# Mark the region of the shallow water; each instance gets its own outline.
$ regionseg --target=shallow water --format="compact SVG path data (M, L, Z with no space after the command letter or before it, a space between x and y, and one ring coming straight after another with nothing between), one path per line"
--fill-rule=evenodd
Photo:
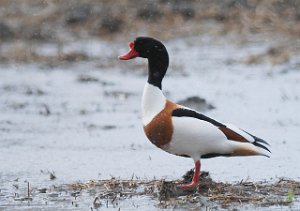
M115 177L124 179L131 178L151 179L156 178L177 179L194 166L192 160L174 156L164 152L154 146L146 139L141 126L140 104L142 91L146 78L146 61L140 59L129 61L133 64L127 64L114 58L125 50L124 43L114 43L112 50L107 50L100 62L91 61L55 67L38 64L9 64L0 66L0 185L0 208L12 210L24 209L27 202L20 204L11 199L15 192L26 194L27 181L36 188L75 182ZM204 113L223 122L230 122L268 141L271 145L272 155L270 159L262 157L232 158L217 158L203 161L202 169L211 173L213 179L219 181L243 181L275 180L280 177L287 177L296 180L300 180L300 171L297 164L300 148L299 137L300 114L298 110L300 103L300 74L296 64L300 63L300 58L294 57L287 64L274 66L266 64L248 65L237 62L229 62L232 58L239 60L250 53L261 52L268 48L271 43L232 44L208 42L204 39L190 38L166 42L170 53L171 67L163 83L163 89L169 98L177 102L191 96L200 96L217 108ZM155 203L143 198L136 201L139 208L152 210ZM107 49L108 43L89 44L86 50L96 54L101 46ZM133 209L125 201L120 210ZM49 180L49 172L54 172L56 180ZM33 201L28 209L35 210ZM91 80L80 80L87 75ZM20 185L19 190L13 185ZM89 199L83 203L90 204ZM100 65L103 60L105 65Z

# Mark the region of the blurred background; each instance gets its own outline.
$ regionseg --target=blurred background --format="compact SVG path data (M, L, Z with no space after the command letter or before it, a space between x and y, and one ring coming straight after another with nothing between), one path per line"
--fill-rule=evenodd
M146 139L142 129L140 109L142 91L147 77L147 61L140 59L119 62L117 56L128 51L128 43L138 36L152 36L164 42L170 54L170 67L163 83L163 90L167 97L174 101L194 108L222 122L230 122L268 141L271 145L272 157L268 159L259 157L226 159L218 158L203 161L203 171L209 171L215 181L275 181L282 177L300 180L300 171L297 165L299 158L300 90L300 0L150 0L97 0L0 0L0 208L24 206L19 198L27 194L27 181L32 186L33 204L38 208L46 204L56 207L61 195L43 195L37 190L44 188L51 193L50 187L82 181L116 178L155 179L178 180L185 172L193 167L192 160L174 156L159 150ZM90 205L90 197L86 196L79 208Z
M298 41L300 29L300 3L296 0L272 0L268 1L250 0L226 0L222 1L208 0L192 0L182 1L178 0L126 1L104 1L75 0L65 1L61 0L34 1L28 0L20 1L0 0L0 39L1 43L0 54L1 63L10 62L49 62L57 65L61 62L68 62L97 59L102 55L91 55L80 48L66 51L68 44L85 40L126 41L140 35L154 36L164 40L190 36L213 36L220 37L232 35L248 40L250 36L262 36L267 41L275 36L284 37L288 40ZM276 46L268 52L269 56L274 57L281 55L285 58L270 62L280 63L286 61L289 55L299 51L298 45L286 46L282 49ZM39 45L52 43L53 53L45 53ZM255 59L248 62L260 62Z

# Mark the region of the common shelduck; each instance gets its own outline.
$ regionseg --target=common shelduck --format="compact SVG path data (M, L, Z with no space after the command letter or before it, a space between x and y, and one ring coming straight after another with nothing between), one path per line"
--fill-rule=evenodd
M169 63L169 58L168 53L164 45L158 40L148 37L137 37L134 41L129 43L130 51L125 54L118 57L122 60L127 60L139 57L148 58L148 79L143 91L142 102L142 120L145 134L152 143L165 151L180 156L194 158L195 166L194 175L190 184L183 184L178 186L182 188L192 188L198 186L199 182L199 176L201 164L200 159L209 158L220 156L247 156L262 155L268 157L271 153L268 148L269 144L265 141L235 126L222 123L204 115L194 110L167 100L162 91L162 80L166 73Z

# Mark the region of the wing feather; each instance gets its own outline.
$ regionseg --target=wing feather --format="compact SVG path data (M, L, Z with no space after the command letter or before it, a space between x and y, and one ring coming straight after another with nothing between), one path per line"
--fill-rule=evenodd
M191 117L199 119L210 123L217 127L226 136L228 140L233 141L249 143L251 143L254 145L270 152L270 150L266 147L270 145L266 142L266 141L255 136L233 125L229 124L224 124L217 121L213 119L195 111L187 108L177 108L179 109L175 109L172 113L172 116L181 117Z

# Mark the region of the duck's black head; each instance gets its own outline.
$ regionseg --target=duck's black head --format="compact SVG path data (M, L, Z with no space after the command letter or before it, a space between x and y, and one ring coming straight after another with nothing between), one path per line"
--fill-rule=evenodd
M121 56L119 56L119 59L123 60L127 60L132 59L138 57L147 58L148 60L149 67L148 82L149 83L161 89L161 82L167 70L169 63L169 59L167 51L164 45L159 41L155 39L148 37L138 37L134 41L129 43L130 48L129 52Z

